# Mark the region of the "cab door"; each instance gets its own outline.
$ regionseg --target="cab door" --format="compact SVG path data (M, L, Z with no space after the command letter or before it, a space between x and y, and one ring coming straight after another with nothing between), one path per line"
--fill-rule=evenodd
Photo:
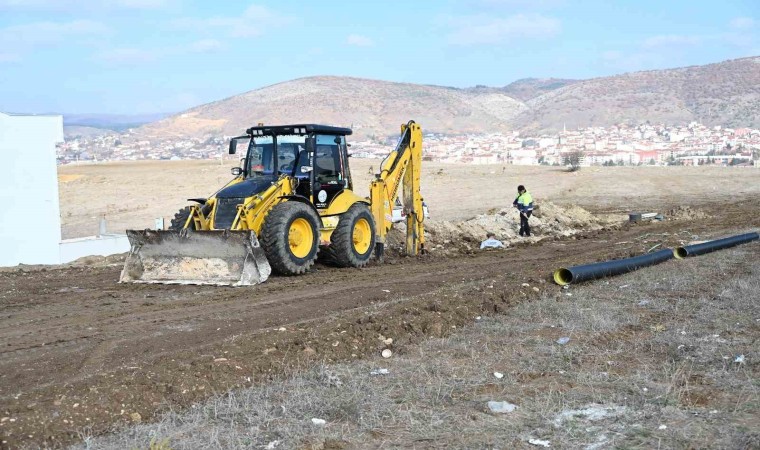
M344 155L345 141L342 136L328 135L316 135L314 155L314 163L313 167L314 175L314 185L313 200L316 207L321 209L327 207L335 196L348 186L348 182L345 171L346 163Z

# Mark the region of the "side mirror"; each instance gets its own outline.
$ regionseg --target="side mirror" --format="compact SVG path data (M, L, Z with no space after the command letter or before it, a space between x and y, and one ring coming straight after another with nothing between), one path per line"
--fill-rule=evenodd
M340 136L336 136L334 140L335 143L339 145L340 145L342 141Z
M239 167L233 167L231 170L231 174L234 176L240 176L243 174L243 170Z
M230 141L229 150L229 154L231 155L236 154L237 140L235 139L231 139Z

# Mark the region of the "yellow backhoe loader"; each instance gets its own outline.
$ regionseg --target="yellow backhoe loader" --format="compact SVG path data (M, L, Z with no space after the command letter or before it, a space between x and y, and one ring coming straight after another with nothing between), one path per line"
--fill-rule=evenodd
M406 221L406 253L412 256L424 251L423 200L420 191L420 168L422 157L422 132L419 125L411 121L401 127L401 136L396 147L386 158L371 183L369 198L354 194L346 139L352 129L319 125L258 126L247 129L245 135L230 139L229 154L236 154L238 147L248 146L242 166L231 169L235 178L209 198L189 199L196 204L181 209L173 219L169 230L127 230L131 248L120 278L121 282L230 285L239 286L264 282L272 271L285 275L304 274L314 263L318 255L341 267L362 267L368 263L373 253L382 261L386 235L392 225L392 211L402 185L404 210Z

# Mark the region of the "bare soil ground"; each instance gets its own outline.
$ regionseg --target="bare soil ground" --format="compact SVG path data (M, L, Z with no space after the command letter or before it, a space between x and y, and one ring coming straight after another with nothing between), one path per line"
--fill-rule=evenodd
M429 339L403 348L403 354L386 360L377 355L358 362L316 365L279 380L217 396L191 410L162 414L154 424L138 425L106 437L86 437L80 449L141 448L152 442L176 449L247 448L539 448L529 442L543 441L555 448L582 449L632 448L640 449L675 448L756 449L760 444L758 421L760 394L755 383L759 367L756 341L760 328L760 307L756 300L760 285L759 243L682 261L674 261L619 277L564 290L542 289L540 294L510 307L506 314L469 317L470 324L446 337ZM440 294L457 296L465 303L471 290L454 285ZM493 413L488 402L509 402L517 408L511 412ZM511 289L499 277L485 288ZM393 333L377 332L378 340L398 337ZM325 425L313 425L313 418L325 420Z
M510 205L516 194L516 186L524 183L538 201L550 200L562 206L577 205L595 213L625 213L640 209L665 211L676 206L715 203L760 195L760 170L753 168L715 167L591 167L570 173L559 167L517 166L480 166L431 163L425 162L423 166L422 189L433 220L461 220ZM160 217L171 218L176 211L187 204L186 199L211 195L231 179L230 168L236 165L237 161L184 161L137 162L63 166L59 169L61 206L64 238L87 236L97 233L100 218L105 216L110 230L120 232L128 228L140 229L153 227L154 219ZM354 159L351 164L355 188L360 195L368 195L370 168L377 170L380 160Z
M520 243L505 251L434 253L423 258L395 258L384 265L374 265L362 270L337 269L320 265L311 273L297 278L273 277L263 285L241 289L187 286L117 285L121 264L118 258L56 268L22 267L0 272L0 447L60 446L111 431L116 427L152 420L165 411L182 409L235 388L259 385L313 364L355 361L389 348L401 356L429 337L446 337L476 317L501 314L526 300L562 292L548 281L553 268L626 256L658 244L664 247L760 227L760 200L754 195L706 194L704 179L678 201L668 203L668 194L658 200L664 208L688 203L703 210L721 212L703 218L598 228L570 237ZM62 197L92 213L104 203L116 205L113 215L129 228L141 217L148 223L156 216L146 205L166 190L161 180L171 171L174 181L184 178L182 198L199 193L186 172L187 164L157 172L150 162L138 165L78 166L83 177L63 183ZM468 203L464 210L479 214L491 204L503 208L505 199L478 193L482 177L453 169L462 185L452 189L446 181L445 168L437 187L428 186L430 207L455 220L468 190L486 204ZM760 189L751 183L757 172L709 172L719 182L741 183L746 193ZM91 202L85 202L87 189L75 184L100 175L103 182ZM607 205L597 205L597 211L612 211L628 199L613 200L619 186L612 186ZM75 221L89 213L71 209L68 223L71 230L82 229ZM502 181L506 203L510 203L513 180ZM196 163L201 177L214 173L208 163ZM547 188L552 177L582 177L547 170ZM637 197L630 204L650 205L655 202ZM134 166L146 170L138 184ZM395 339L389 345L378 339L379 334ZM652 175L659 183L672 178ZM124 183L118 190L112 179Z
M378 333L394 337L392 348L403 353L406 346L429 336L443 336L480 315L504 312L508 306L540 294L520 286L526 282L546 292L559 290L548 282L551 271L558 266L628 256L628 247L617 243L633 242L644 236L659 235L663 245L676 245L684 241L681 232L688 229L690 236L703 237L760 226L759 201L754 200L723 205L721 217L701 220L626 225L619 229L600 230L566 239L516 246L506 251L399 259L360 270L344 270L321 266L303 277L270 279L265 285L240 289L191 286L116 285L121 264L0 271L0 340L3 344L0 368L1 437L7 447L35 444L58 445L78 440L82 432L102 434L118 424L149 420L161 411L188 406L217 393L271 379L308 360L346 361L377 353L386 345L377 339ZM500 288L488 288L497 279Z

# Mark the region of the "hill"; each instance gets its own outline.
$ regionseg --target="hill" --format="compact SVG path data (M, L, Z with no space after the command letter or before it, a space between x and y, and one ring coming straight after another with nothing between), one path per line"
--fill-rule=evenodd
M358 139L396 135L400 124L412 119L424 124L425 131L445 133L481 132L485 130L508 130L510 121L526 107L523 103L501 92L488 91L478 92L454 88L382 81L347 77L321 76L293 80L258 89L191 109L185 112L143 127L141 133L151 136L214 134L234 135L257 123L323 123L344 126L352 126Z
M623 122L639 123L648 120L652 122L681 123L697 120L709 125L722 125L736 127L760 127L760 57L752 57L706 65L664 70L638 72L577 82L552 91L527 101L528 108L514 122L514 127L544 130L557 130L565 124L569 127L586 126L607 126Z
M255 123L291 123L316 122L353 127L355 139L394 136L400 124L412 118L423 124L425 131L450 134L492 132L519 129L535 131L556 131L563 127L608 126L623 122L686 123L697 120L709 125L760 127L760 57L750 57L701 66L631 73L587 80L549 79L522 79L501 88L481 86L466 89L333 76L321 76L297 79L254 90L222 100L197 107L140 128L139 134L151 137L218 135L236 135Z
M162 119L168 115L163 113L126 115L124 114L100 114L94 113L92 114L63 114L65 126L76 127L100 128L109 131L122 131L129 128L133 128Z
M89 138L111 134L116 134L116 131L104 128L100 128L74 125L70 126L68 125L64 125L64 135L66 139L73 138Z
M545 79L527 78L518 80L502 88L501 91L514 98L525 102L536 97L571 84L578 82L580 80L551 78Z

